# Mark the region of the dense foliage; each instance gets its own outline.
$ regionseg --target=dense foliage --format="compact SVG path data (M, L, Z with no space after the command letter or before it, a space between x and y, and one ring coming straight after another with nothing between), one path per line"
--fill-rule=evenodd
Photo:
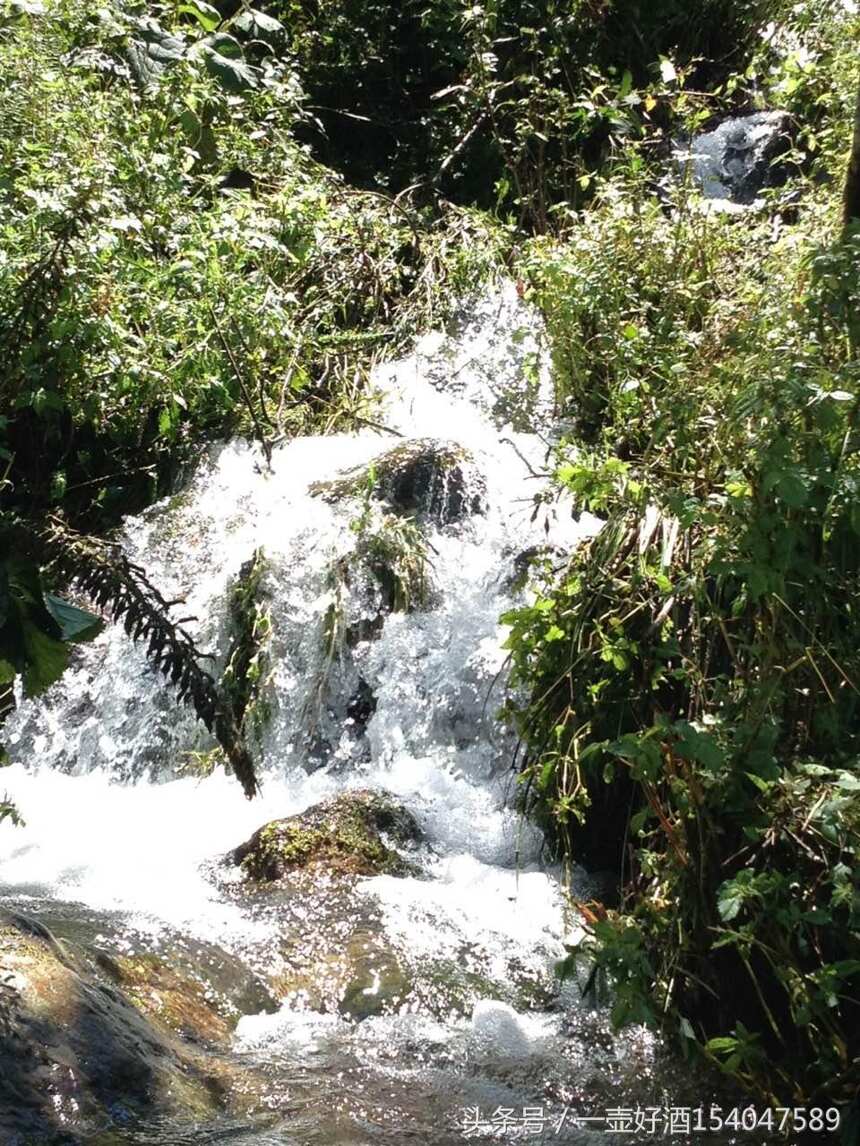
M0 454L5 470L0 492L0 566L5 584L21 560L45 564L44 525L52 513L85 530L107 531L125 514L168 492L206 439L244 432L258 441L266 465L274 443L293 433L358 425L373 412L368 370L375 358L403 347L417 326L443 317L453 298L494 267L501 246L495 230L468 211L451 208L441 216L417 213L377 192L357 192L310 158L292 132L304 116L302 90L289 58L279 54L286 33L280 22L248 9L226 23L208 3L106 6L17 2L0 7L0 353ZM190 640L175 626L168 672L198 680ZM215 702L201 684L188 692L207 726L224 727L231 701ZM32 648L32 675L49 682L48 646ZM0 685L23 666L8 657ZM119 606L137 591L130 582L113 604ZM130 632L145 636L149 625L129 621ZM190 654L181 668L175 658L184 648Z
M668 212L646 192L637 164L603 184L592 207L562 236L532 244L525 259L530 281L550 323L557 374L576 431L556 452L556 483L607 520L598 537L566 562L537 571L535 600L509 617L514 673L532 699L509 712L526 741L525 783L530 804L569 854L616 868L623 893L620 912L592 905L593 939L585 949L616 982L614 1017L667 1023L690 1050L699 1047L772 1102L850 1101L860 1083L860 902L856 881L860 854L860 677L858 461L858 307L860 303L860 221L840 231L840 191L852 122L855 76L848 64L857 29L835 11L832 24L786 28L796 46L768 81L793 96L801 47L811 56L801 80L820 148L809 169L810 186L830 184L832 194L806 193L799 210L742 219L706 212L681 189Z
M453 0L395 5L370 0L282 0L272 6L292 29L294 50L318 125L306 133L319 153L361 182L412 191L419 199L438 194L510 213L522 224L546 230L557 212L567 210L588 195L592 175L628 135L637 133L663 111L647 92L669 56L710 87L744 65L760 28L780 6L770 0L706 0L693 6L676 0L596 2L592 0L496 0L472 5Z

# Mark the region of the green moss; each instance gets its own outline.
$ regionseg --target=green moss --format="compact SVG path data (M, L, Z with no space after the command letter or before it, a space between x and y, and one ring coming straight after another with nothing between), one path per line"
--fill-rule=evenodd
M442 524L454 522L468 515L483 512L485 503L485 484L482 477L474 470L474 462L469 452L461 447L428 439L417 439L393 448L372 461L369 466L356 468L335 479L311 484L310 490L312 494L332 503L369 496L385 502L397 513L426 515Z
M215 1044L225 1043L239 1015L234 1012L225 1014L208 997L205 985L192 976L180 972L152 953L99 960L102 969L108 971L137 1009L152 1018L157 1019L172 1031L199 1041Z
M232 637L222 684L237 725L243 733L250 728L259 738L270 715L270 707L264 694L270 668L268 646L271 633L271 622L268 605L262 587L267 567L263 549L257 549L249 561L242 565L230 594L230 614Z
M366 791L357 791L344 794L309 809L300 815L268 823L231 854L232 861L240 866L250 879L258 881L273 881L294 870L319 865L344 874L406 874L415 868L383 838L383 834L401 845L416 842L420 833L411 815L384 794Z

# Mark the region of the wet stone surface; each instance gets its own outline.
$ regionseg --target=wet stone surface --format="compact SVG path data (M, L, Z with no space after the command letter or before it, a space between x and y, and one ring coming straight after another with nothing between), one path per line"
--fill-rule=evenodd
M140 1014L124 995L106 982L81 952L61 943L38 921L4 910L0 915L0 1141L9 1142L18 1134L46 1140L64 1127L161 1108L186 1117L210 1116L220 1108L217 1079L169 1037L169 1033Z
M310 488L312 493L329 501L361 496L368 491L385 501L397 512L418 515L443 526L458 522L469 516L486 512L486 483L469 452L462 447L447 443L420 439L407 442L388 451L374 460L371 467L358 469L331 480L317 483Z
M386 794L367 790L343 793L298 815L267 823L229 855L228 862L240 867L248 879L270 883L297 869L323 865L328 871L352 875L405 874L415 870L415 865L392 845L414 848L420 838L418 825L410 813Z

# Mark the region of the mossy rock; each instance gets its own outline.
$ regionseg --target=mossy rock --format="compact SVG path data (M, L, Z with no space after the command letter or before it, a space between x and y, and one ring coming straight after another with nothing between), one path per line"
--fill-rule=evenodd
M373 496L388 503L395 512L426 517L440 525L456 523L470 515L486 513L486 482L470 453L458 445L419 438L395 447L374 460L371 466L354 469L333 480L314 483L310 488L312 494L334 503L349 498L360 498L371 488Z
M312 946L300 940L287 945L282 954L285 963L272 978L273 989L290 1006L330 1014L337 1014L357 1022L369 1017L394 1013L413 996L413 982L397 953L388 942L380 925L359 921L348 927L347 935L321 936Z
M390 845L413 846L421 838L418 826L411 814L384 793L361 790L345 793L310 808L301 814L267 823L228 856L230 862L240 866L251 880L270 883L298 869L321 866L331 872L350 875L407 874L414 872L415 866Z
M238 1018L218 1006L202 982L169 966L157 955L147 953L129 956L100 956L98 960L100 966L123 991L126 997L144 1014L156 1018L181 1036L206 1044L225 1046Z
M411 997L413 987L410 977L393 952L368 946L355 961L352 974L339 1002L339 1011L344 1017L357 1021L370 1017L393 1013Z
M120 1113L127 1117L158 1112L191 1120L209 1117L222 1109L223 1086L202 1060L187 1051L160 1025L140 1014L122 992L104 982L82 952L59 942L39 922L11 912L0 912L0 1140L50 1143L61 1128L68 1135L72 1128L90 1131Z

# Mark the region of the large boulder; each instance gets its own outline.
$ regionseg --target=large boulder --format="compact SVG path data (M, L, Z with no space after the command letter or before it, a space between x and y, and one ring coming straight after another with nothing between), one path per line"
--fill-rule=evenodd
M414 865L396 847L414 847L420 837L418 825L410 813L385 793L366 790L358 790L343 793L308 809L300 814L266 824L228 856L229 862L240 867L251 881L273 882L296 870L323 867L326 871L350 875L405 874L414 871Z
M312 493L329 501L336 502L349 497L357 498L370 491L375 498L385 501L396 512L423 517L443 526L458 522L470 515L486 513L486 482L469 452L457 445L425 439L404 442L373 460L372 466L354 469L331 481L319 482L311 486Z
M0 911L0 1141L14 1143L69 1143L70 1133L158 1111L188 1120L208 1117L220 1109L219 1082L205 1070L205 1065L172 1039L169 1032L138 1012L120 991L100 978L96 968L71 947L61 943L39 922L5 910Z
M417 953L377 897L377 881L357 881L349 877L296 870L277 883L253 885L254 913L271 916L280 933L277 948L268 960L270 989L288 1010L338 1015L353 1021L408 1011L444 1019L452 1015L469 1016L477 999L501 999L520 1008L546 1007L555 998L556 986L551 963L538 959L528 968L512 953L503 957L464 936L462 944L452 944L441 919L438 951ZM408 899L421 897L409 887L411 880L395 879Z
M342 897L346 900L340 910L330 901L321 904L317 918L327 921L309 943L306 926L303 935L292 929L283 936L280 953L280 966L272 977L272 987L290 1008L340 1015L354 1021L395 1012L414 997L414 984L403 960L387 939L380 921L344 889L334 889L334 898Z

